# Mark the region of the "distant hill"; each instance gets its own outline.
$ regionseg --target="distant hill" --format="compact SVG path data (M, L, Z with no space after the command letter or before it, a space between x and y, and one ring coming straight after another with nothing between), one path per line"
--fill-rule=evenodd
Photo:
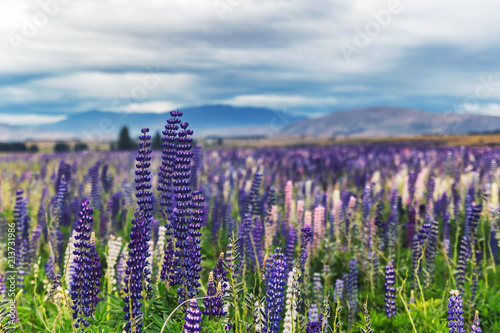
M304 120L293 123L284 127L281 134L288 135L331 136L341 136L346 135L360 137L412 136L416 135L439 134L463 134L492 132L500 130L500 117L490 116L434 113L430 113L422 111L402 108L374 107L333 112L321 118Z
M286 125L306 118L288 115L265 108L243 107L235 107L224 105L207 105L205 106L185 108L180 110L184 113L183 120L189 122L191 127L195 132L195 136L207 136L211 135L228 136L254 135L261 134L268 136L279 134L279 130ZM131 135L140 134L140 128L149 127L151 132L163 130L167 119L170 118L169 112L161 113L121 113L97 111L89 111L71 115L66 119L56 123L39 126L41 130L50 132L68 134L75 138L101 140L116 139L121 127L128 126Z

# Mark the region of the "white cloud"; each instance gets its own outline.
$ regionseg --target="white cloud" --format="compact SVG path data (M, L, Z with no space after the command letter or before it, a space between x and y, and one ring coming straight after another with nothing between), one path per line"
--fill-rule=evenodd
M67 118L63 115L51 115L29 114L10 114L0 113L0 124L17 125L29 125L46 124L55 123L63 120Z
M477 72L488 72L495 63L500 37L492 27L497 25L500 2L488 0L467 1L399 0L403 9L349 61L344 56L339 47L342 42L353 43L359 30L375 20L372 13L387 10L390 0L319 0L315 2L295 0L214 0L230 5L222 20L211 0L162 1L102 0L63 1L49 16L45 24L35 24L36 16L44 12L40 3L55 4L58 0L3 0L0 15L0 32L5 38L0 39L0 112L13 105L24 106L28 111L46 103L57 113L82 111L87 109L146 110L157 112L164 107L224 102L234 105L249 105L276 108L288 107L294 113L327 111L333 106L373 103L379 105L387 101L422 104L422 95L461 100L472 93L477 83ZM160 67L164 80L157 88L148 90L144 98L130 99L133 88L141 85L150 68ZM14 33L24 38L16 54L10 41ZM453 49L447 55L440 54L435 46ZM24 36L35 25L29 36Z

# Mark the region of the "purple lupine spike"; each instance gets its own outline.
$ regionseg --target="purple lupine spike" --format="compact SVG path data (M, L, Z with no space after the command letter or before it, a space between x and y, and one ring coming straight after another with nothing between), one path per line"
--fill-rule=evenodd
M322 315L321 314L317 316L317 321L313 321L310 319L311 320L307 323L306 332L307 333L322 333L323 331Z
M263 332L274 333L278 333L280 328L281 314L283 309L284 297L284 290L286 282L286 273L287 265L286 260L279 246L275 251L273 258L272 267L269 281L267 285L266 298L266 320L265 320Z
M214 268L213 267L214 280L216 284L216 285L221 284L223 290L227 289L229 280L227 276L227 271L224 265L225 257L224 252L220 252L219 258Z
M350 327L354 323L357 310L358 301L357 297L358 293L358 274L357 261L352 259L349 264L349 272L347 282L347 290L346 290L348 305L349 303L349 314L348 318Z
M71 171L71 167L68 163L67 165L64 160L61 160L59 164L57 175L54 184L54 189L57 193L58 189L59 191L61 179L64 177L65 181L68 182L71 180L71 175L72 175Z
M290 226L288 233L288 236L286 240L285 250L284 253L287 260L288 271L290 271L293 267L293 261L296 243L297 238L297 234L296 230L294 226Z
M394 288L395 282L395 273L393 264L389 263L385 268L385 285L384 283L385 291L385 302L386 314L388 318L396 317L396 311L395 300L396 296L395 293L396 289Z
M40 200L40 203L39 208L37 214L37 225L40 226L44 240L48 240L48 232L47 217L47 213L45 204L43 200Z
M246 212L252 215L260 216L261 214L260 213L261 209L259 206L259 190L262 180L262 176L264 176L260 173L255 173L251 188L249 197L247 202L248 208Z
M481 275L482 270L483 252L479 250L476 250L476 257L475 255L476 262L472 273L471 292L471 302L474 302L476 298L478 286L478 281Z
M101 172L101 182L103 190L107 193L112 189L113 185L113 177L107 173L109 168L108 164L105 164L102 169Z
M204 303L205 308L202 313L206 316L208 316L209 320L215 318L219 318L225 315L223 305L221 287L220 283L216 285L213 272L210 272L209 277L207 289L207 294Z
M182 333L197 333L201 331L202 314L199 309L198 303L197 303L196 299L191 299L189 303L189 307L187 309L185 317L185 321Z
M465 281L465 277L467 265L467 261L470 256L469 241L468 237L464 235L461 240L460 245L460 252L457 265L456 280L456 285L460 293L463 293Z
M406 245L407 247L411 247L412 243L412 241L415 235L416 223L416 211L413 205L411 205L408 210L408 221L406 231L407 229L406 236Z
M88 169L88 177L90 181L91 185L90 201L95 209L101 211L103 210L103 204L102 206L99 177L99 171L100 163L98 160L92 167Z
M463 308L463 303L459 291L453 289L450 293L451 295L449 299L448 308L448 323L449 333L465 333L464 327Z
M123 196L122 192L118 191L112 195L112 202L111 217L114 221L118 215L122 206Z
M251 215L246 213L243 220L239 227L239 231L238 233L241 240L242 241L240 250L242 255L245 259L246 264L250 267L254 267L256 258L255 259L255 254L252 242L252 230L253 228L252 223L252 219Z
M313 235L311 227L308 225L301 229L301 248L299 256L299 264L302 274L304 273L304 267L307 257L307 248L308 244L312 241Z
M481 333L483 332L480 327L479 316L478 310L477 312L476 310L475 315L473 322L471 326L471 333Z
M143 299L146 293L150 292L149 280L148 278L149 272L147 266L147 257L149 257L148 246L149 237L146 231L146 220L143 212L137 207L135 212L130 235L129 254L129 258L125 272L124 286L124 291L126 295L123 299L125 305L123 309L125 313L124 319L127 321L124 328L125 332L134 332L141 333L143 323L137 320L138 317L142 316L141 308Z
M73 318L75 321L75 329L81 326L88 327L89 323L88 319L92 317L96 306L99 300L97 296L99 289L101 273L98 255L95 246L95 238L91 234L93 222L93 211L88 201L84 201L81 206L78 221L75 228L74 258L73 263L73 272L70 287L70 296L72 300Z
M193 150L193 164L191 172L191 186L194 188L198 188L198 169L200 168L201 164L201 147L197 145L196 145Z
M436 220L432 220L430 231L428 237L428 242L427 246L425 250L425 256L427 263L427 273L425 286L426 285L432 284L434 276L434 265L436 253L437 242L439 238L439 224Z

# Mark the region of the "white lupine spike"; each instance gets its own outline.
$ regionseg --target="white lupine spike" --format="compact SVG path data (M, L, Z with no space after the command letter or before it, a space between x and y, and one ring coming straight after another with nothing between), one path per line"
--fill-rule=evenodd
M110 235L107 246L107 270L106 274L108 279L108 282L114 289L117 284L116 277L116 272L115 267L122 247L122 243L121 238L114 235Z
M165 226L161 225L160 227L159 225L158 238L157 245L155 251L156 262L158 262L158 275L157 279L159 282L161 273L161 269L163 266L164 258L165 242L165 238L166 230Z
M74 238L76 234L76 230L73 230L73 232L71 236L68 241L68 246L67 244L64 261L65 282L67 287L69 288L71 283L71 279L73 274L73 263L75 256L73 253L75 249L74 246Z
M297 301L296 297L297 293L296 286L300 273L294 267L293 270L289 272L288 276L286 298L285 309L284 328L283 333L294 333L294 326L296 322L298 315L296 309Z

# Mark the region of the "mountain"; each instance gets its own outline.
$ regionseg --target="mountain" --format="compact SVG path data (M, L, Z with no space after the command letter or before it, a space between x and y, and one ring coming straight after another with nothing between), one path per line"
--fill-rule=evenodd
M491 132L500 130L500 116L467 115L463 114L439 113L432 113L416 110L401 108L379 107L367 108L333 112L321 118L303 120L287 125L282 129L281 134L286 135L331 136L339 136L346 135L358 137L410 136L433 134L463 134Z
M208 105L204 106L186 108L179 110L184 113L183 120L190 123L190 128L194 130L196 136L208 136L212 135L227 136L263 135L268 136L277 135L282 127L305 118L291 115L265 108L243 107L235 107L224 105ZM128 126L130 135L140 133L140 129L146 127L150 128L150 133L163 130L167 119L170 118L169 112L161 113L121 113L97 111L89 111L70 115L67 119L55 123L39 126L40 130L71 135L75 138L87 140L105 140L116 139L121 127Z

